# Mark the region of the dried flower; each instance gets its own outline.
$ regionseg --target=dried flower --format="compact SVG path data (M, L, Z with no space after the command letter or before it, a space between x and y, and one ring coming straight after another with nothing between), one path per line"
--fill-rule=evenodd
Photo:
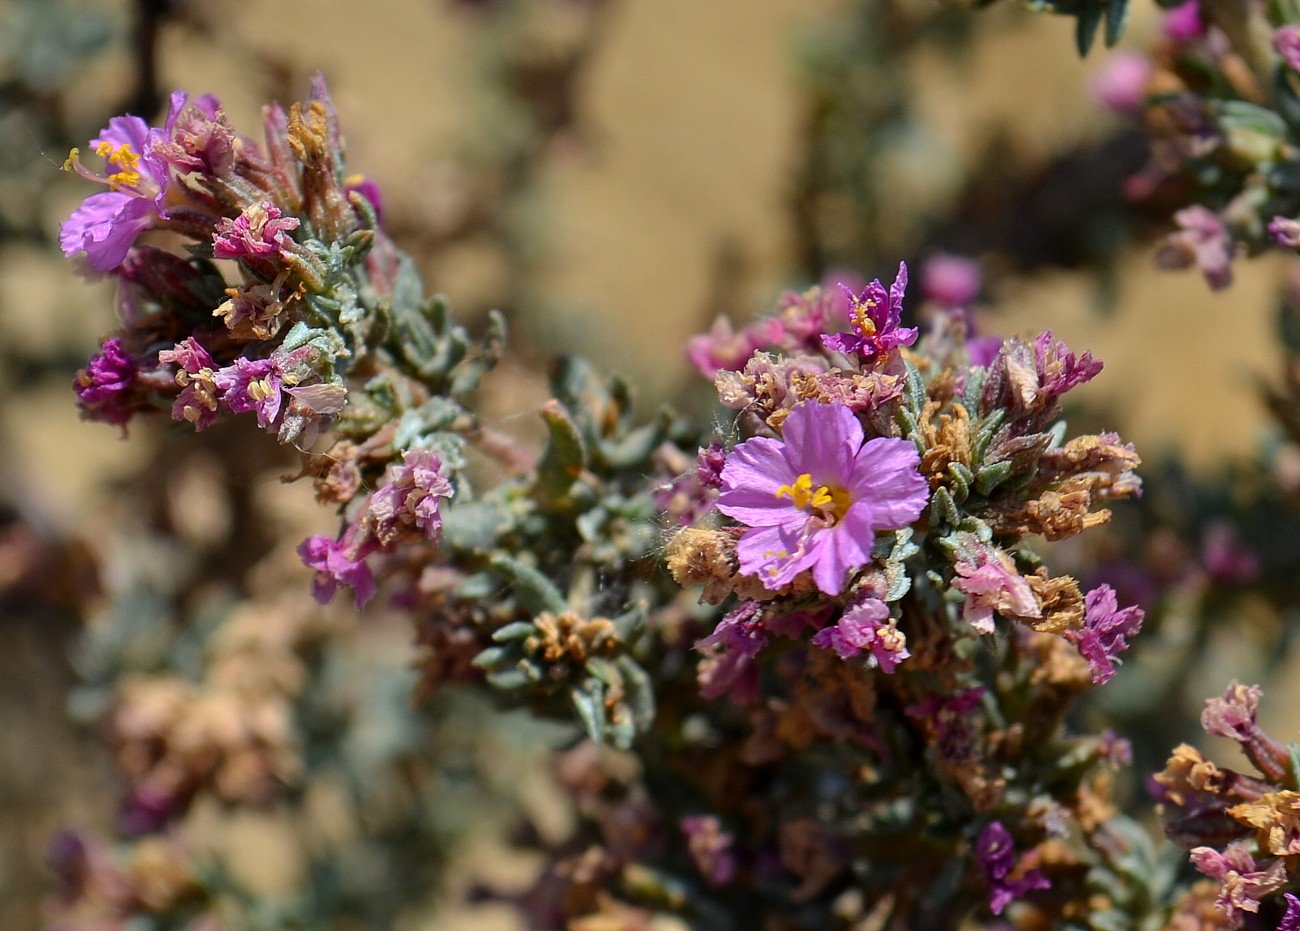
M434 451L415 449L402 451L402 464L393 463L388 466L383 483L371 495L363 518L364 526L385 548L415 531L415 537L435 541L438 537L442 523L439 507L440 499L452 497L454 488L445 475L440 457Z
M283 216L279 208L268 202L259 202L249 206L234 219L223 218L217 223L213 238L213 256L219 259L257 259L274 255L283 247L289 233L300 225L299 218Z
M1264 869L1259 866L1243 844L1232 844L1222 854L1210 847L1197 847L1190 852L1190 860L1199 872L1222 883L1217 903L1224 913L1231 928L1241 927L1244 912L1257 913L1260 900L1286 884L1286 874L1284 860L1272 859Z

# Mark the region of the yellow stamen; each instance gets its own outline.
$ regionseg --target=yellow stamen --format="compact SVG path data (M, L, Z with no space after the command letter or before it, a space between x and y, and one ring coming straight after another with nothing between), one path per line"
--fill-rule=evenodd
M875 300L870 298L863 301L853 298L852 324L865 337L875 336L877 332L876 326L869 316L869 311L875 309L879 303Z
M108 176L107 180L115 188L126 186L136 187L140 181L140 174L138 170L140 155L134 151L128 142L116 147L109 141L103 140L96 146L96 154L104 158L108 164L117 166L120 170Z
M250 380L248 388L248 396L258 403L274 394L268 377L263 379L254 379Z
M814 490L812 484L812 476L808 473L802 473L793 484L783 485L776 490L775 495L778 499L789 497L794 506L802 510L810 507L826 513L837 521L843 517L852 502L846 489L822 485Z
M79 156L79 150L77 147L73 147L70 152L62 167L64 171L72 171L77 163Z
M779 499L789 497L797 508L802 509L806 508L814 496L811 489L812 483L811 474L803 473L796 480L793 486L786 484L777 489L775 496Z

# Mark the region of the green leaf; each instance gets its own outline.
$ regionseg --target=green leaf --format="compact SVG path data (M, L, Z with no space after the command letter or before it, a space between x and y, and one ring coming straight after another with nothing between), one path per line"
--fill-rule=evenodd
M543 504L558 505L565 503L573 485L587 465L587 451L578 427L563 405L558 400L550 400L542 406L540 413L548 431L548 442L538 463L537 486Z
M557 615L567 609L566 599L550 580L539 571L508 556L498 555L491 560L491 567L504 576L524 609L535 615L547 610Z

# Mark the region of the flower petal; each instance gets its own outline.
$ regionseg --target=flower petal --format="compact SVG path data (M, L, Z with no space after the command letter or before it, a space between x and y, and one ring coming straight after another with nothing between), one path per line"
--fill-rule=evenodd
M929 498L928 482L919 474L919 455L913 443L904 439L874 438L863 445L854 462L853 475L849 488L852 499L871 503L872 530L893 530L907 526L919 516Z
M789 497L777 497L778 489L795 481L797 476L786 459L785 448L780 441L768 438L754 438L738 445L727 458L721 474L723 491L716 504L722 513L750 526L770 526L796 519L802 524L805 516L794 508Z
M844 404L821 404L804 402L791 410L782 427L786 446L785 455L796 475L806 473L813 477L815 485L834 485L847 488L853 473L855 455L862 444L863 430L856 416Z

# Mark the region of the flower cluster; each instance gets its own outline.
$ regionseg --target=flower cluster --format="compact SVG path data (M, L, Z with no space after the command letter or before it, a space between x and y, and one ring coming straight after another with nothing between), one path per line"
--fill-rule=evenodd
M1139 493L1134 449L1108 433L1064 439L1059 422L1061 397L1097 375L1101 363L1070 351L1051 333L968 348L965 320L948 297L937 304L927 334L903 324L907 268L903 265L890 289L876 280L848 297L840 323L826 319L820 302L781 303L781 331L801 330L791 308L805 308L804 327L821 326L826 332L788 347L769 342L712 369L720 400L752 435L729 449L701 448L689 525L676 532L668 546L668 566L682 585L701 585L701 600L725 609L712 631L698 641L700 692L752 709L758 734L789 752L813 742L853 746L879 771L854 791L961 799L940 848L966 862L969 887L982 886L989 911L1049 909L1040 893L1075 881L1048 855L1054 833L1103 831L1094 812L1105 807L1104 779L1013 803L1003 773L1024 765L1007 737L1006 704L1019 687L1042 689L1050 681L1058 696L1014 724L1046 742L1064 739L1048 706L1110 678L1143 617L1140 607L1122 607L1107 584L1086 592L1069 576L1051 576L1027 538L1064 539L1109 520L1099 503ZM848 863L835 845L865 845L890 862L869 835L818 821L819 845L829 845L816 882L826 882ZM921 900L910 900L897 911L922 925L932 919ZM867 802L863 817L880 827L888 818ZM1099 742L1094 761L1110 758ZM763 333L764 321L743 332Z
M1256 722L1262 689L1233 682L1220 698L1207 699L1201 720L1207 734L1235 741L1256 772L1244 773L1217 765L1192 746L1184 744L1175 749L1164 770L1155 777L1165 810L1167 835L1190 852L1191 862L1200 873L1219 883L1216 904L1227 928L1241 928L1249 915L1285 912L1280 928L1291 927L1300 919L1300 907L1288 890L1300 859L1300 796L1293 750L1270 737Z
M888 909L896 926L940 927L957 915L1002 915L1031 924L1099 915L1118 898L1156 905L1109 803L1110 772L1127 757L1114 737L1077 737L1063 724L1073 698L1110 678L1143 619L1105 584L1085 591L1071 575L1052 575L1037 548L1106 523L1105 503L1138 494L1137 453L1112 432L1067 437L1061 399L1099 374L1101 364L1046 332L1032 339L972 339L963 306L979 292L974 268L950 257L928 285L936 305L929 321L906 320L907 265L891 283L834 282L781 299L773 316L738 331L723 321L689 349L742 435L709 439L670 412L637 424L628 385L570 357L553 367L539 451L491 431L475 413L472 395L498 358L505 332L498 316L476 344L454 321L445 300L426 301L412 264L377 230L377 194L344 178L340 135L322 82L305 105L267 110L266 153L228 127L216 101L179 98L161 129L123 118L95 141L110 191L93 196L64 226L64 249L118 279L121 325L76 382L84 413L118 426L152 408L204 430L244 413L280 442L298 446L318 500L341 515L337 533L311 536L297 548L322 603L349 587L359 607L384 589L415 623L422 696L453 683L483 686L536 713L576 722L592 741L637 751L640 767L580 745L560 763L580 821L524 902L533 926L736 915L805 910L812 921L860 923ZM230 656L211 646L211 681L137 677L121 690L112 722L132 788L126 829L152 834L203 792L251 805L297 775L289 706L305 700L301 666L272 667L253 637ZM142 242L155 229L191 239L188 257ZM493 479L480 485L470 450L493 461Z
M1197 267L1214 290L1231 285L1233 260L1274 245L1293 251L1300 246L1300 200L1290 179L1298 166L1294 138L1300 77L1295 11L1285 4L1243 3L1230 9L1188 0L1164 12L1163 28L1148 56L1130 52L1116 54L1093 88L1099 101L1117 113L1144 123L1153 143L1148 164L1127 182L1128 195L1161 204L1184 204L1172 214L1176 229L1165 237L1156 255L1159 265L1171 268Z

